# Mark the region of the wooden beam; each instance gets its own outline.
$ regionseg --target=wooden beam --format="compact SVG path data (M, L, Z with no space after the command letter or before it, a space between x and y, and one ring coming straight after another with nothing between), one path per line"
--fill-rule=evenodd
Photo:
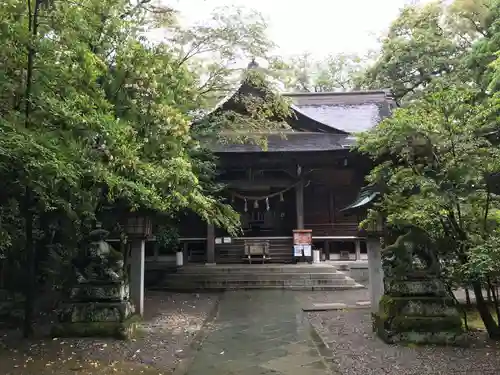
M292 185L297 182L297 180L289 179L259 179L255 180L222 180L221 182L225 184L230 188L233 188L243 190L253 190L268 189L272 187L281 188L286 188Z
M296 210L297 220L296 229L304 229L304 182L302 181L298 184L295 189L296 195Z

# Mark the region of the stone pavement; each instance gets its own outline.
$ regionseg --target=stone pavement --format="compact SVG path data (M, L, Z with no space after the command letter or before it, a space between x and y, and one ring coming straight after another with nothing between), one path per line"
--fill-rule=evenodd
M312 331L306 315L301 308L300 295L291 291L276 290L264 291L242 291L226 292L221 299L218 315L208 335L188 368L187 375L303 375L325 375L333 373L329 366L320 353L321 347L311 336Z

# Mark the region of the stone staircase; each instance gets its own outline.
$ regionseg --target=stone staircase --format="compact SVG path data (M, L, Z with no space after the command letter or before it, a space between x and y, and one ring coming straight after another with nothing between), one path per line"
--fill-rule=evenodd
M190 265L180 268L174 273L168 273L161 277L159 281L151 289L158 289L184 291L201 290L224 290L247 289L276 289L299 290L340 290L362 288L363 286L344 273L337 270L335 266L329 265L311 265L307 264L289 265L263 264L249 265Z

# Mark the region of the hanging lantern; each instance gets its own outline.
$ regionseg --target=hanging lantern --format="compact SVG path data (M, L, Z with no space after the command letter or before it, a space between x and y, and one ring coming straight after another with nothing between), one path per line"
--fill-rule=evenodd
M248 210L246 197L244 200L244 212L247 212Z
M254 207L255 209L259 208L259 205L258 200L255 200L254 203Z
M280 193L280 202L284 202L284 198L283 193Z
M269 199L270 198L266 197L266 210L268 211L270 210Z

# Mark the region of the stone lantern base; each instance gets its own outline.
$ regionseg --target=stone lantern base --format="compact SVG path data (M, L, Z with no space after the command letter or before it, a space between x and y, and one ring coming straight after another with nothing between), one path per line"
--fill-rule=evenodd
M126 339L134 335L137 319L134 315L134 307L128 299L128 286L123 282L90 282L75 285L70 291L69 299L60 306L59 321L53 328L52 335L60 337L84 337L89 336L112 337Z
M374 330L382 340L388 343L403 343L449 345L466 345L466 334L463 328L461 316L456 308L454 299L448 292L443 282L431 276L426 277L407 275L404 279L384 278L384 296L380 299L379 311L373 314L373 326Z

